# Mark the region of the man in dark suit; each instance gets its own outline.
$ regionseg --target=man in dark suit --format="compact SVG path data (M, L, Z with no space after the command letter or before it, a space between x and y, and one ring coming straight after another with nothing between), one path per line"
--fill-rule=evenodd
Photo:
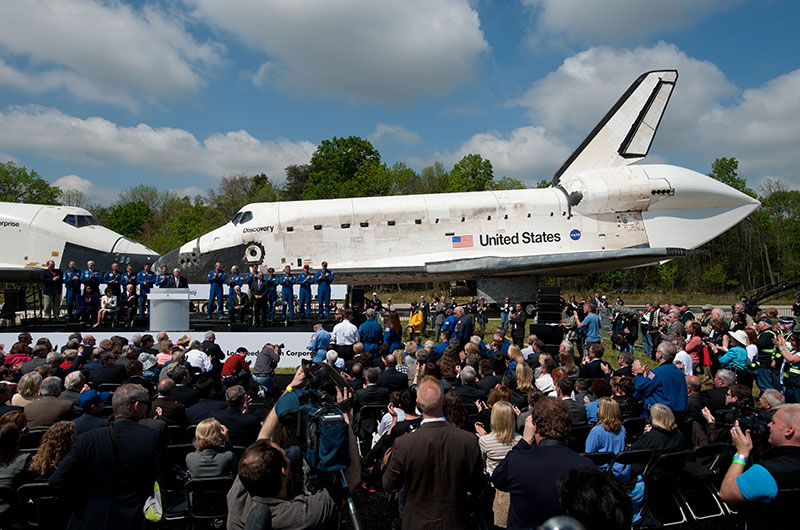
M632 376L632 366L634 359L633 354L628 352L621 352L618 359L620 366L613 374L615 376Z
M186 426L186 414L184 405L173 400L173 396L175 389L175 382L171 379L167 378L159 382L158 387L158 396L152 401L150 417L161 419L169 425L173 425Z
M687 406L686 417L700 422L703 418L702 409L707 406L707 402L705 396L700 392L701 388L701 380L696 376L686 376L687 390L688 394L687 399Z
M59 421L71 419L73 414L73 406L71 402L58 399L62 389L62 381L57 377L51 376L44 379L40 385L40 396L23 407L28 421L28 426L32 429L45 429Z
M259 326L267 323L268 317L268 286L264 276L263 272L259 272L256 279L252 280L249 286L253 299L254 325Z
M207 331L204 336L204 340L202 344L202 349L210 358L213 366L212 373L215 377L219 378L225 358L225 354L215 342L215 335L213 331Z
M423 419L419 429L395 439L392 449L392 453L382 479L384 489L388 492L395 492L405 487L406 497L403 512L403 530L415 528L466 528L472 526L468 516L471 511L469 492L479 493L484 485L483 466L476 436L447 423L443 416L443 392L441 382L431 377L425 377L420 383L417 390L417 406L422 413Z
M556 391L557 397L565 402L571 414L572 422L572 427L582 427L587 425L587 421L586 410L583 403L580 403L571 397L574 387L573 383L568 377L561 377L556 384Z
M479 369L480 379L476 385L487 395L491 393L497 385L501 383L501 378L493 374L492 362L488 359L481 359L479 363Z
M204 375L197 379L195 387L199 400L193 405L187 408L186 412L189 425L197 424L201 421L222 412L227 408L227 404L223 401L214 399L215 387L215 383L214 378L210 375Z
M171 370L170 377L176 384L176 387L172 399L182 404L187 408L196 403L199 398L197 392L189 383L190 381L188 369L183 365L178 365Z
M110 352L102 351L97 358L99 360L100 366L91 371L90 380L98 386L105 383L120 383L127 378L127 374L124 365L115 364L114 356Z
M732 371L725 369L719 369L715 375L714 380L714 384L715 388L703 391L702 394L706 400L708 408L712 413L729 408L726 402L726 398L728 387L736 384L736 375Z
M475 401L487 401L487 394L475 384L477 377L473 367L467 366L461 370L461 385L454 387L451 391L459 395L467 410L475 410Z
M403 390L408 388L408 379L407 375L397 371L397 361L394 354L389 354L384 359L386 369L379 375L378 382L379 386L387 389L389 392Z
M354 407L356 410L362 406L367 405L388 405L389 401L389 390L377 384L379 379L380 369L373 367L365 370L365 375L366 385L355 394Z
M244 388L238 384L229 388L226 392L226 400L227 406L223 411L215 413L211 416L215 418L228 429L228 434L231 444L235 446L248 446L255 440L260 429L260 423L255 415L247 413L249 399Z
M53 260L47 261L47 269L41 273L41 280L43 284L43 316L49 316L50 319L58 318L60 314L60 310L62 294L63 278L61 270L56 268Z
M507 522L508 528L535 528L551 517L562 513L557 484L559 477L572 469L585 468L596 469L591 460L569 449L566 443L571 431L571 420L567 405L557 398L543 397L535 403L532 414L526 421L523 437L496 468L491 479L498 490L510 492L510 505Z
M80 436L49 480L49 485L56 490L65 501L64 506L73 511L67 528L77 529L115 528L120 529L144 529L143 505L148 497L153 494L153 487L156 480L163 485L169 479L169 471L164 453L165 447L158 431L138 424L146 415L149 398L145 389L138 385L123 385L114 394L112 403L115 417L113 424L108 428L94 429Z
M600 343L596 344L592 344L589 349L589 360L584 362L579 370L579 377L587 379L605 378L605 372L603 368L602 358L604 353L604 347Z
M188 280L181 276L181 272L179 268L175 268L172 275L167 279L166 288L188 288Z
M119 309L116 314L116 321L121 321L124 325L131 326L136 315L138 306L138 297L135 291L135 286L129 283L126 287L126 290L122 294L118 302Z
M109 397L109 392L99 392L93 389L89 389L82 393L80 399L80 405L84 412L81 416L72 421L76 428L76 435L80 435L91 430L104 427L108 424L107 419L100 416L105 404Z

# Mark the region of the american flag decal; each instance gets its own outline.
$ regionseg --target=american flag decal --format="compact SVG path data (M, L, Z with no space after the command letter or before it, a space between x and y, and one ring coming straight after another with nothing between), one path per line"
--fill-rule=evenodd
M468 235L466 236L452 236L452 248L471 248L474 246L473 241L473 235Z

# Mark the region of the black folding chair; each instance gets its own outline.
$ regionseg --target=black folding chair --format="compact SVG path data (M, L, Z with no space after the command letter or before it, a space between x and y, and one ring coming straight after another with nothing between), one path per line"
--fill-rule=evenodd
M190 442L194 441L197 424L193 424L195 425L189 425L186 429L186 439Z
M20 449L34 448L38 448L42 438L47 431L47 429L32 429L26 434L20 438Z
M0 489L0 525L3 528L12 528L17 527L23 520L23 509L17 491L10 487L1 486Z
M183 444L186 440L186 430L182 427L178 425L168 425L167 430L170 442L170 444Z
M701 520L724 516L726 512L720 497L716 479L721 480L720 461L726 456L730 454L731 446L724 443L714 443L693 447L688 461L685 466L683 475L680 480L678 492L690 515L696 520Z
M688 521L682 500L677 492L682 472L691 454L689 450L679 452L662 454L654 460L644 476L645 490L644 509L664 526L682 525Z
M623 421L622 424L626 431L626 444L631 444L643 434L645 426L647 422L646 418L640 417L630 418Z
M654 452L649 449L643 449L639 450L628 450L616 454L608 470L616 464L633 466L632 480L641 475L646 475L653 458Z
M568 445L573 451L580 452L585 451L585 442L591 428L587 425L578 427L572 426Z
M233 479L229 477L222 477L218 478L212 478L192 479L186 482L185 487L186 498L189 514L194 520L226 519L228 512L226 496L233 484Z
M589 459L594 463L596 467L600 468L604 466L610 466L615 457L615 454L611 452L595 452L591 453L581 453L582 455Z
M372 446L372 434L377 432L378 423L387 410L386 405L376 405L362 405L356 413L354 420L354 432L358 441L362 457L367 454Z
M65 528L69 519L71 511L69 507L55 491L45 482L36 482L20 486L17 491L23 510L25 521L28 527L50 529Z
M108 392L112 394L121 386L119 383L103 383L99 385L97 390L100 392Z
M194 445L190 443L185 443L183 444L171 444L167 446L167 457L171 467L177 466L184 470L188 469L185 462L188 454L195 451Z

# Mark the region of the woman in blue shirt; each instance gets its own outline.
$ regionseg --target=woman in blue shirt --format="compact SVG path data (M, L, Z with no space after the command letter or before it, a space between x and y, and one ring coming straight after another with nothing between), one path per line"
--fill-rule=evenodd
M397 311L391 310L387 316L383 343L389 345L389 351L392 352L397 349L403 349L402 342L402 329Z
M750 343L745 330L729 331L730 343L727 349L722 346L713 347L715 353L725 352L719 359L720 367L726 369L730 369L738 372L746 370L748 363L748 358L746 347Z
M610 452L616 454L625 450L626 431L621 422L619 407L616 401L609 397L603 397L598 400L598 424L592 428L586 440L585 447L585 452ZM630 478L630 465L615 464L612 473L625 484Z

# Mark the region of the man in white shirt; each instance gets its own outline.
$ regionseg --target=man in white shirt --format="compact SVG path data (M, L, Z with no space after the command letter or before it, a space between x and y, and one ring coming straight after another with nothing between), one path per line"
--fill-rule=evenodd
M213 367L210 357L201 349L191 349L186 354L186 361L193 367L201 370L202 373L209 372Z
M689 376L693 375L693 362L691 357L685 350L685 339L682 337L677 337L672 341L678 351L677 350L673 363L674 364L683 370L685 375Z
M331 341L334 345L339 357L346 362L353 358L353 344L360 341L360 336L358 328L350 322L352 314L348 308L342 311L343 320L334 327L331 336Z

